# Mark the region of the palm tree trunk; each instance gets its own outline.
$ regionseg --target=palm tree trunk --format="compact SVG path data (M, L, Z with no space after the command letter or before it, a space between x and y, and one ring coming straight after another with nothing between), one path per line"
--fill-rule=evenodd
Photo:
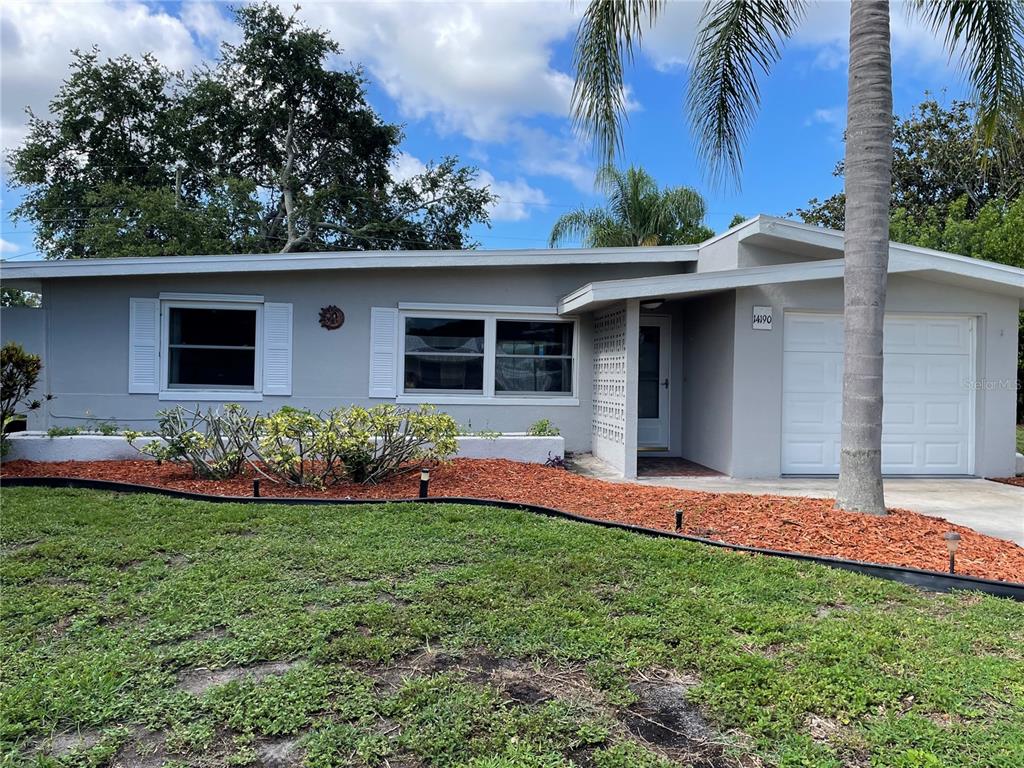
M836 503L837 508L885 515L881 468L883 329L887 277L892 153L892 80L888 0L853 0L851 5L848 108L845 173L846 213L844 299L844 362L840 472Z

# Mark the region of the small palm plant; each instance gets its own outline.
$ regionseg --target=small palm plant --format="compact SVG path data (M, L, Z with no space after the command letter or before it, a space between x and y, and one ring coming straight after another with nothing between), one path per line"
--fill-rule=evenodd
M705 202L698 192L688 187L670 187L661 189L653 177L641 168L631 167L624 171L608 166L598 172L597 185L607 197L606 206L589 209L581 208L564 215L556 221L550 236L550 247L557 247L570 241L581 242L586 248L675 245L701 242L714 234L703 222L706 209Z
M885 514L881 467L882 407L882 334L887 282L893 120L890 15L889 0L851 0L845 187L846 205L844 300L845 339L840 474L836 505L842 509ZM780 58L783 42L794 34L807 6L802 0L708 0L700 21L689 81L688 106L700 153L713 177L739 176L744 145L760 102L759 78ZM1024 4L1019 0L911 0L909 7L943 40L950 53L958 56L973 89L982 128L991 135L1024 110ZM647 26L655 24L667 0L591 0L581 21L574 56L576 79L571 108L577 125L593 138L601 152L610 162L621 148L626 102L624 63L631 60Z

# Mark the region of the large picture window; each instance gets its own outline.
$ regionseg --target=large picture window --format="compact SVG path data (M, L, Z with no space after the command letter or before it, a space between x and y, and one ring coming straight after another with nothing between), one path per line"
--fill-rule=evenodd
M167 329L166 380L168 389L221 389L254 390L256 383L257 349L257 311L255 307L235 308L170 305L167 309Z
M406 318L405 329L405 390L411 392L421 391L463 393L482 393L484 374L485 322L481 319L433 318Z
M573 326L572 322L542 321L498 320L496 326L495 393L522 393L571 394L572 388Z
M422 314L404 313L400 322L403 381L402 395L424 397L438 395L479 397L500 399L557 397L571 400L575 392L574 366L576 323L572 320L524 315L503 317L496 312L462 311L453 306L450 316L441 310Z

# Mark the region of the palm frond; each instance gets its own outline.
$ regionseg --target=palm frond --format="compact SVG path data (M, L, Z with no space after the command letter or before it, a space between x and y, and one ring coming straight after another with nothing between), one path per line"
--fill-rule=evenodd
M913 0L913 6L937 34L943 35L945 44L953 56L959 50L961 67L974 90L974 100L977 105L979 121L990 140L1001 123L1012 116L1019 118L1024 105L1024 4L1017 0Z
M599 209L588 210L581 208L562 215L553 225L549 240L549 247L556 248L570 241L582 242L586 246L591 238L592 231L608 217Z
M779 58L783 41L792 35L804 12L803 0L710 0L705 6L694 50L693 63L688 92L688 106L698 145L698 153L715 181L728 174L737 179L742 167L742 149L761 101L756 67L766 74Z
M622 148L622 123L625 119L626 101L624 78L624 62L632 62L634 46L640 43L645 25L653 24L665 0L591 0L580 23L572 63L577 74L570 104L574 127L594 142L600 157L610 162Z

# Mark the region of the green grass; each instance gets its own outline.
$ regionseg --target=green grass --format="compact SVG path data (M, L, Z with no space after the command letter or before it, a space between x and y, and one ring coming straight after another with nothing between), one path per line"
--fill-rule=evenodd
M703 713L720 746L703 754L714 765L750 753L775 766L1024 766L1024 604L973 595L937 596L842 571L726 552L502 510L454 506L280 507L186 503L159 497L17 488L3 490L2 625L0 629L0 764L104 765L130 762L220 765L253 765L268 746L283 744L308 766L403 766L655 768L681 753L637 736L643 679L675 675L689 684L686 700ZM249 666L264 673L194 689L187 682L217 669ZM71 752L38 750L51 735L77 731L92 737ZM518 695L509 675L518 683L544 695Z

